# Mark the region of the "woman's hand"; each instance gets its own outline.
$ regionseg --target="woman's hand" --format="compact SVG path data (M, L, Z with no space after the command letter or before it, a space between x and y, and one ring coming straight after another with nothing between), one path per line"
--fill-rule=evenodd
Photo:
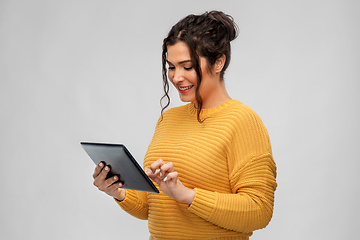
M145 172L153 181L157 183L161 190L163 192L167 195L179 201L184 202L190 205L194 198L195 194L195 190L185 187L178 178L178 173L174 171L173 163L170 162L166 163L161 159L159 159L150 165L150 169L146 168Z
M116 182L119 180L118 176L115 176L111 178L106 179L107 175L110 170L109 166L105 166L104 162L100 162L96 167L93 174L94 182L94 184L99 190L104 192L119 201L123 201L125 198L126 193L125 189L121 189L122 183L120 182Z

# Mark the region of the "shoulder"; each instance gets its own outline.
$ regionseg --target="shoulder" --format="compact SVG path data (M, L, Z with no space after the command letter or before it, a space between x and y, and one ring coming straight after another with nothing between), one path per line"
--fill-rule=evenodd
M263 145L266 149L270 149L269 142L269 137L268 132L266 128L258 114L250 107L240 102L236 102L238 103L232 104L231 109L228 109L228 114L225 121L228 121L228 128L231 129L234 139L242 140L239 142L246 143L250 144L251 143L255 145L259 144Z
M259 125L257 124L263 125L262 121L257 113L250 107L237 100L233 100L232 104L228 106L224 109L224 116L235 124L238 125L238 124L243 125L252 125L254 124Z
M270 139L266 128L258 114L250 107L246 105L239 102L238 104L233 104L232 108L229 112L228 119L230 119L230 127L232 134L232 148L228 150L231 152L235 149L241 149L244 159L250 159L253 157L271 153L271 148Z

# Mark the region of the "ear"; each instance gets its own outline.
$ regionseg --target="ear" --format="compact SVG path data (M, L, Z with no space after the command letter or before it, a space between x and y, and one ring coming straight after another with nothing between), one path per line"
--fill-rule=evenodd
M220 73L222 70L225 64L226 58L227 57L223 54L222 56L217 59L215 63L214 68L215 73Z

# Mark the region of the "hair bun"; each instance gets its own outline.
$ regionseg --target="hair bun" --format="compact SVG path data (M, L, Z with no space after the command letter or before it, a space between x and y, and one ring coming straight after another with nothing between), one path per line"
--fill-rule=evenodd
M233 41L238 35L238 27L231 16L224 13L220 11L209 11L207 15L209 18L220 22L225 26L226 31L228 35L228 39L229 41Z

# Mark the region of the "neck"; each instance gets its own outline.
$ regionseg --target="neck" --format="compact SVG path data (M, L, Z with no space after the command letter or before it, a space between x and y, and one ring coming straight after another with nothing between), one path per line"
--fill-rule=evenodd
M214 90L211 95L203 99L203 103L202 108L205 109L213 108L219 106L225 102L231 100L231 98L227 92L224 81L222 80L221 82L220 80L218 86L214 88ZM195 107L198 108L197 102L196 104L195 102Z

